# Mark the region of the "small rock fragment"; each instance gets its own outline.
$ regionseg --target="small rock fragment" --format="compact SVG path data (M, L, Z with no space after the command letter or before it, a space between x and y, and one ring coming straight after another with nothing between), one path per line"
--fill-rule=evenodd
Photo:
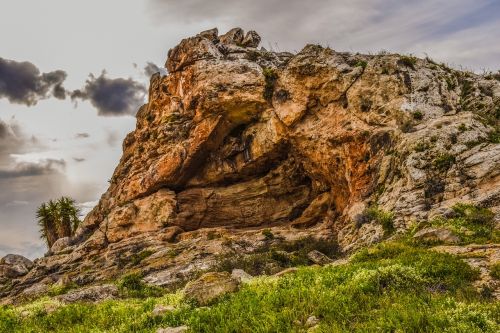
M333 261L329 257L322 253L316 250L315 250L308 252L307 256L310 260L316 264L317 264L322 266L330 263Z
M310 316L306 321L305 326L309 328L310 327L317 326L315 325L319 324L319 319L315 316Z
M261 38L258 34L258 33L252 30L250 32L249 30L241 43L242 46L246 47L250 47L254 48L258 47L259 44L261 40Z
M189 300L196 302L199 306L204 306L209 304L220 296L237 291L240 283L240 281L226 272L210 272L204 274L198 279L188 283L184 289L185 297Z
M218 39L218 30L217 28L213 28L213 29L206 30L199 33L198 35L201 37L206 38L213 42L216 42Z
M226 44L241 45L242 42L244 38L244 31L240 28L233 28L219 38L222 44Z
M231 276L236 279L237 279L242 282L247 282L251 280L254 277L241 269L233 269Z
M183 232L184 232L183 229L177 226L172 226L164 229L161 235L161 240L167 242L174 242L176 238L176 236Z
M175 307L174 307L170 305L165 305L157 304L154 308L152 312L153 315L156 316L160 316L173 311L175 310Z

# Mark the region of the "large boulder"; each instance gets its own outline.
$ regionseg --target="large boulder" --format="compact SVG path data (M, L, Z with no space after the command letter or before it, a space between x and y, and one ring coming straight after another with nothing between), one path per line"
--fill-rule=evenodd
M33 263L32 261L20 255L14 254L9 254L0 259L0 264L4 264L12 266L17 265L23 266L28 269L28 270L32 268L34 264Z
M59 238L59 239L55 241L50 250L52 253L56 253L61 251L65 249L71 245L71 238L69 237L62 237L64 238Z
M210 272L206 273L196 280L188 283L184 289L184 293L187 300L194 301L197 305L204 306L208 305L212 302L223 295L237 291L240 284L240 280L231 276L228 272Z
M26 275L33 267L34 265L32 261L20 255L13 254L9 254L0 259L0 278L6 278L11 279Z

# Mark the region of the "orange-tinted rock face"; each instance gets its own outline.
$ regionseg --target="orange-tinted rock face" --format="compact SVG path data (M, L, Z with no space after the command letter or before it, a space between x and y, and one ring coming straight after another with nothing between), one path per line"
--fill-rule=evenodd
M244 33L238 28L220 37L214 29L184 40L170 52L166 65L170 73L162 78L158 73L151 78L148 103L137 112L137 128L124 139L122 157L115 171L109 188L93 211L88 215L67 249L40 260L13 293L42 280L47 274L56 279L60 272L68 273L82 284L114 277L131 265L129 258L145 248L158 252L144 263L147 281L163 285L174 284L194 271L207 269L218 254L256 248L262 244L262 228L271 228L285 240L309 235L336 238L343 250L350 250L381 240L385 234L378 221L365 221L364 212L370 204L393 213L396 229L405 229L410 224L444 213L456 202L467 202L490 208L498 215L500 208L500 146L491 134L499 126L500 84L496 79L453 70L427 60L403 58L399 55L353 55L310 44L297 54L270 52L253 48L261 38L254 32Z
M114 174L110 188L94 211L87 218L79 234L88 235L97 228L106 232L107 240L112 243L144 230L149 231L175 225L189 231L205 227L257 227L280 224L303 226L324 222L338 230L349 224L369 204L377 203L394 212L403 227L408 220L423 218L441 206L440 201L411 179L417 172L405 165L414 145L429 135L418 131L444 115L455 117L460 91L443 91L446 71L426 61L418 60L411 66L401 61L398 55L363 56L337 52L310 44L296 55L270 52L241 46L242 31L235 29L219 38L215 29L184 40L170 52L166 65L171 74L163 77L154 74L151 81L149 101L137 114L137 129L124 140L124 154ZM148 209L160 205L165 212L161 223L148 217ZM428 160L428 168L420 166L420 171L428 179L434 177ZM415 210L401 200L427 206ZM494 94L488 101L493 109L498 100ZM142 211L137 209L138 202L147 202ZM492 82L492 88L498 95L498 83ZM253 31L247 38L258 39ZM168 199L158 191L168 191ZM390 193L382 190L393 187Z

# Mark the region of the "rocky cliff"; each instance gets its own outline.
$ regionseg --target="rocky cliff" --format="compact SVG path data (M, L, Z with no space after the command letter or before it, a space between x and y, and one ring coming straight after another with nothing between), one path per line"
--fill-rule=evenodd
M46 257L37 260L29 273L3 283L3 296L30 297L44 293L55 283L66 281L84 285L112 279L126 272L140 271L147 282L168 287L177 285L216 265L220 256L250 253L271 238L286 242L310 236L338 243L342 251L347 252L409 229L436 216L451 214L451 207L460 201L493 210L498 225L500 209L500 83L497 77L454 70L431 60L393 54L364 55L338 52L316 45L308 45L297 54L259 49L260 36L256 33L234 29L221 36L213 29L183 40L167 54L168 76L152 75L148 102L137 112L137 127L124 140L122 157L110 182L110 187L81 225L75 238L58 240ZM370 210L390 214L390 226L373 217Z

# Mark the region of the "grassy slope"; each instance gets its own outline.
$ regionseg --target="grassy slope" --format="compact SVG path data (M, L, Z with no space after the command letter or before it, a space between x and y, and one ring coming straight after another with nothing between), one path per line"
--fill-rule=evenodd
M183 301L180 293L154 298L109 301L99 304L78 304L59 306L48 314L45 308L54 301L43 300L22 308L0 308L0 332L154 332L159 327L187 325L195 332L296 332L305 331L304 323L309 316L314 315L322 321L315 331L321 332L494 332L500 321L500 304L478 294L470 284L479 274L456 257L400 243L384 243L357 253L347 265L319 268L303 267L295 274L278 278L259 278L243 287L239 292L225 297L208 308L198 308ZM164 316L155 317L151 314L155 304L175 304L177 310ZM22 311L30 314L22 320Z

